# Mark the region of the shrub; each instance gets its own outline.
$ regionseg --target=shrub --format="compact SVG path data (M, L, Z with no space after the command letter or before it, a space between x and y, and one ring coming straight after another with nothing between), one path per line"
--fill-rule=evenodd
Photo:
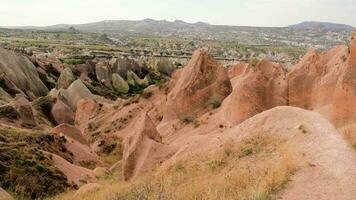
M343 62L346 62L347 58L344 54L341 58Z
M215 96L210 96L208 100L208 104L210 105L215 109L220 107L222 102L221 103L221 99L219 97Z
M56 124L56 122L53 117L51 113L52 108L55 102L54 99L48 96L44 96L46 97L41 97L37 99L32 102L33 107L43 115L43 117L44 117L53 123Z
M185 116L181 116L179 117L180 121L186 124L190 124L190 123L194 122L195 118L193 116L183 115Z
M0 106L0 117L4 117L10 119L17 119L17 112L15 108L9 105L2 105L4 106Z

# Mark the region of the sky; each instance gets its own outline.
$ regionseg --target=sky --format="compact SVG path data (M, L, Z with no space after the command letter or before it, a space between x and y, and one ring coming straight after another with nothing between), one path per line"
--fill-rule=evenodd
M356 26L356 0L0 0L0 26L44 26L64 23L67 24L76 24L94 22L104 20L139 20L147 18L173 20L179 19L188 22L195 22L200 21L218 25L269 26L285 26L302 22L303 21L318 21L340 23Z

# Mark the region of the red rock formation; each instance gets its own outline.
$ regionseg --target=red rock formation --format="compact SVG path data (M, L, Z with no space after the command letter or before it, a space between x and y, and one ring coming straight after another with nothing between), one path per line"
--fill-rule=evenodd
M66 124L62 124L52 129L52 133L64 136L66 139L66 147L69 151L73 153L74 161L75 164L85 164L89 165L92 164L96 165L98 164L102 164L97 155L90 149L89 144L85 137L82 134L80 130L79 130L75 127L71 125Z
M237 65L230 70L230 77L234 77L231 81L233 84L233 92L225 100L222 105L220 112L224 119L232 126L236 125L249 118L261 112L277 106L287 105L288 85L282 65L270 62L266 60L263 60L258 62L256 61L246 64L241 64Z
M181 73L174 87L168 96L166 113L164 117L165 120L174 119L177 117L183 117L186 115L195 115L200 113L209 106L209 98L213 97L221 101L231 93L232 89L230 81L224 67L211 57L208 54L205 50L201 49L194 52L191 60Z
M21 120L21 125L25 127L32 128L36 126L37 126L37 124L35 120L33 111L31 103L23 96L21 95L17 95L13 103L16 110Z
M97 104L94 100L88 99L83 99L85 100L80 100L77 105L77 111L75 117L75 123L79 130L83 132L88 121L90 117L94 114L97 109Z
M74 125L74 115L75 115L71 109L59 99L57 99L57 100L53 107L52 108L51 112L54 119L57 123L58 124L65 124L63 123Z
M82 134L80 130L75 127L68 124L62 124L52 129L52 132L57 135L62 134L67 137L69 137L81 143L81 144L88 145L88 142Z
M166 147L162 144L160 144L161 140L161 137L157 131L155 126L152 122L147 113L143 113L136 121L134 124L135 129L134 129L132 134L125 140L124 154L123 159L123 175L125 180L136 177L140 173L147 170L155 164L162 159L162 155L167 155L169 152Z
M355 65L356 63L356 32L354 33L353 33L351 37L351 41L349 47L350 54L349 57L348 61L349 65Z
M356 122L356 90L355 92L356 84L356 38L354 34L349 46L338 46L325 52L319 53L315 51L311 51L300 61L294 66L287 76L289 83L289 103L290 105L318 111L329 119L338 127L346 126Z

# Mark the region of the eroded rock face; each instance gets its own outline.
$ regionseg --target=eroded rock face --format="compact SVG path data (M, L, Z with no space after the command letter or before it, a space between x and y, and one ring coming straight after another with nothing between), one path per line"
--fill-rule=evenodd
M143 79L139 78L133 71L129 70L127 73L127 83L132 86L143 86L147 87L149 85L149 81L147 76Z
M18 114L21 121L21 125L25 127L31 128L37 126L37 124L35 120L33 111L31 103L23 96L21 95L17 95L14 100L13 103L14 106L17 111Z
M220 111L225 118L229 123L230 126L234 126L259 113L277 106L287 105L288 97L288 85L282 65L271 62L267 60L257 61L246 64L238 65L232 68L230 75L234 78L232 79L234 91L225 100Z
M61 74L58 79L57 84L57 88L60 89L60 88L67 89L70 85L72 83L75 81L75 78L73 73L70 68L68 68L68 67L64 69L61 73Z
M124 94L128 93L129 89L129 85L127 83L119 74L115 73L113 74L112 75L112 85L114 89L118 92L122 94Z
M178 117L183 117L186 115L196 115L208 107L210 98L214 98L221 102L232 92L232 87L226 71L225 71L224 67L211 57L208 54L205 50L202 49L195 51L192 58L188 64L183 70L180 75L172 90L168 95L166 114L163 119L167 120Z
M87 145L88 145L88 142L82 134L80 130L73 126L68 124L62 124L52 129L52 132L58 135L62 135L61 134L67 137L69 137L77 141L82 144Z
M289 104L293 106L301 107L302 108L309 109L313 107L313 101L312 103L314 92L314 86L319 76L321 76L324 71L323 63L321 63L320 56L316 50L313 49L308 51L306 55L296 64L288 74L289 90Z
M98 63L95 68L96 75L99 82L106 84L110 84L111 73L109 68L107 64L105 63Z
M350 40L351 39L349 46L349 49L350 53L348 61L349 65L355 65L356 61L356 32L354 32L351 36Z
M137 120L135 124L136 129L133 131L132 135L125 140L123 162L123 174L125 181L136 176L146 168L151 165L153 154L162 144L160 144L161 140L161 137L157 131L152 121L146 113L143 113Z
M66 176L69 181L73 183L78 187L82 186L83 185L87 182L94 182L96 179L93 170L86 169L86 168L71 164L66 160L59 156L55 154L53 154L47 153L48 157L52 158L53 164L54 168L55 167L62 172Z
M350 44L349 48L346 46L339 46L327 51L319 53L315 51L311 51L305 55L303 59L296 64L288 74L287 76L289 84L289 105L300 107L311 110L316 110L332 121L337 127L347 126L356 122L355 118L356 106L355 102L356 96L356 92L354 88L356 88L356 73L354 61L355 39L353 39Z
M75 116L75 123L78 128L83 132L89 120L93 115L96 111L98 107L98 105L94 100L90 99L83 99L78 102L76 115Z
M83 99L91 99L93 98L92 94L89 89L85 86L81 80L78 79L72 83L68 88L67 90L61 90L59 94L59 98L68 105L69 105L71 109L75 111L77 106L78 101L79 101Z
M0 48L0 76L5 75L8 82L10 82L15 88L20 90L32 99L37 97L44 96L49 92L47 88L40 79L35 67L26 57L19 55L14 52L10 51Z
M52 129L52 133L56 135L63 136L67 139L65 144L67 149L73 154L73 158L74 164L76 164L81 166L90 167L96 166L102 164L97 154L92 151L89 146L89 143L79 129L71 125L67 124L62 124Z
M57 123L58 124L62 124L67 123L65 124L70 124L74 125L74 121L75 115L73 111L72 111L70 107L63 103L63 101L59 99L58 98L51 111L51 112L54 119Z
M132 62L131 64L130 60L124 59L115 59L113 60L112 61L112 68L114 73L118 73L121 77L126 77L127 71L132 69L131 68Z

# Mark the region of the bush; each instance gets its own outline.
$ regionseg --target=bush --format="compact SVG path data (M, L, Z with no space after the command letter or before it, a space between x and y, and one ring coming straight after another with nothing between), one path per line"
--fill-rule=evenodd
M191 116L180 116L179 118L181 122L186 123L184 124L189 124L195 121L195 118Z
M4 117L10 119L10 120L17 119L17 112L15 108L9 105L3 105L5 106L0 106L0 117Z
M49 119L52 123L57 124L52 116L51 111L53 106L55 102L54 99L48 96L44 96L46 97L41 97L37 99L32 102L33 107L42 114L43 114L45 118Z
M210 98L209 96L208 103L210 105L215 109L220 107L222 102L220 98L216 96L211 96Z

